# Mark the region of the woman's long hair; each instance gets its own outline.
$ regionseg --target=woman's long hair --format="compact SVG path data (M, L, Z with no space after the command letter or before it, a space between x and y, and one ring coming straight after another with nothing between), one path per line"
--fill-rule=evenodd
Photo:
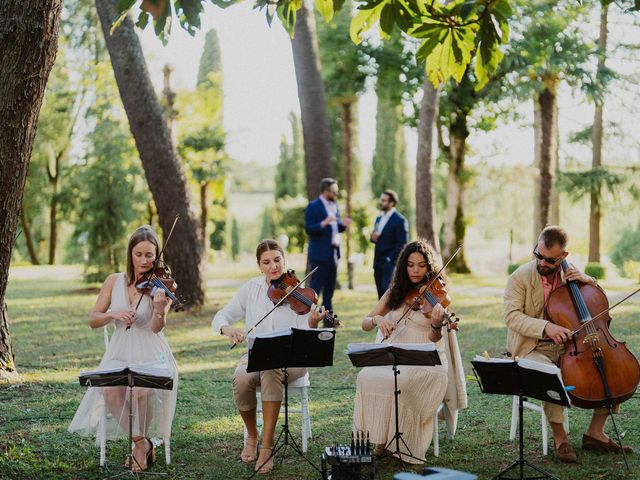
M156 259L160 251L160 242L157 235L154 230L150 225L143 225L133 232L129 240L127 250L127 279L129 285L136 281L133 263L132 252L133 248L139 243L143 241L148 241L155 245L156 249Z
M401 306L404 301L406 296L415 286L411 281L407 272L407 265L409 256L413 253L421 253L427 263L427 273L434 273L440 268L435 250L423 239L419 239L405 245L398 257L396 264L389 295L387 302L387 307L393 310Z

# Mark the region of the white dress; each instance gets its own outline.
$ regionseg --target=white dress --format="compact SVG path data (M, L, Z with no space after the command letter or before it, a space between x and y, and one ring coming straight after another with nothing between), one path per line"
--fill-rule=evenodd
M163 332L154 333L149 326L153 313L153 304L150 296L145 294L136 312L136 321L128 331L124 322L115 319L115 329L98 369L118 368L141 363L159 363L170 371L173 377L173 390L144 389L134 386L134 398L137 389L148 390L150 401L145 408L138 412L138 402L133 401L133 435L164 438L170 436L177 398L178 380L177 365ZM69 432L76 432L84 436L94 436L102 419L106 418L106 438L111 439L128 436L128 402L124 402L123 408L118 412L105 411L106 407L103 390L127 387L89 387L80 404L69 427ZM126 310L130 307L125 273L120 273L114 283L109 310L115 311Z

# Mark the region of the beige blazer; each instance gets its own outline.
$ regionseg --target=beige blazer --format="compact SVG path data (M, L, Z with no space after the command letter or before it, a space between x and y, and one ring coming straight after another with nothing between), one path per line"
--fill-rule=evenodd
M534 260L521 266L509 277L504 294L504 319L508 328L507 339L507 351L514 357L524 357L536 347L539 339L543 338L545 326L549 322L543 319L544 313L544 293L541 279L536 268L536 261ZM564 285L564 275L561 271L561 280Z

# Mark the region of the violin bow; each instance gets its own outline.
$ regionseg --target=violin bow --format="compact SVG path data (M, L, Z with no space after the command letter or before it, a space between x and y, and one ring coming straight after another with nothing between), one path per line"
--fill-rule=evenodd
M150 281L150 278L155 270L157 266L157 264L160 260L167 244L170 238L179 219L179 214L176 215L169 233L161 249L153 263L151 268L146 272L142 274L147 282ZM139 307L142 301L143 295L141 295L136 305L135 310L136 312ZM131 326L127 326L127 330L129 330Z
M430 286L431 286L441 273L448 265L464 246L461 243L451 255L447 261L438 271L425 286L421 288L423 291L427 291ZM417 296L409 306L405 310L399 319L397 320L395 325L397 326L404 317L412 310L414 306L416 306L419 298L422 297L422 294ZM387 339L383 339L380 343L382 343Z
M292 294L302 285L304 281L314 273L319 267L315 267L312 271L308 273L305 277L274 305L272 309L267 312L262 318L247 331L245 337L249 335L253 331L254 331L259 324L264 320L278 307ZM238 343L234 343L230 348L230 350L234 348Z

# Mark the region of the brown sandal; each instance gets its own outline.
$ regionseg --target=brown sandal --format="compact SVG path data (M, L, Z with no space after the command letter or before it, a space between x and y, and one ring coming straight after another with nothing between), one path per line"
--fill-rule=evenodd
M156 456L155 447L153 443L148 437L143 437L133 442L137 445L141 442L144 441L148 442L150 446L149 450L146 451L145 456L145 466L139 460L134 458L134 462L131 468L132 472L138 472L147 470L156 460Z

